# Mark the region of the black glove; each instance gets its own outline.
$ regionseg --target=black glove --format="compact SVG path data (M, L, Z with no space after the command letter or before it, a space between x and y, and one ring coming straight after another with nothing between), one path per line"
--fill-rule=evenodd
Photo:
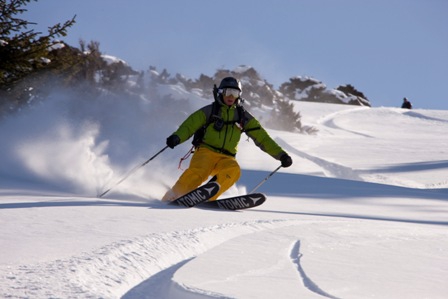
M284 153L280 158L281 163L282 167L288 167L292 165L292 159L288 154Z
M167 146L171 148L172 149L180 143L180 138L176 135L172 135L168 137L166 141Z

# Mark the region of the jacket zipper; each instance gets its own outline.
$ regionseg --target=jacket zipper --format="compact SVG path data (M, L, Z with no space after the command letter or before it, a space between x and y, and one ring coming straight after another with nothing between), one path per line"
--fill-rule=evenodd
M225 128L225 132L223 142L221 149L221 153L222 151L223 153L224 149L226 143L228 127L228 124L227 124L229 120L229 111L230 107L227 107L227 109L225 109L226 115Z

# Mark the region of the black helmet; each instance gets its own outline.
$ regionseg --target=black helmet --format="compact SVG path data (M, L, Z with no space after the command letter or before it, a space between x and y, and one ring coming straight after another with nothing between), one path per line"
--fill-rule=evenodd
M227 77L223 79L222 80L218 88L222 90L223 89L228 88L232 88L240 90L241 93L242 91L242 86L240 81L233 77Z

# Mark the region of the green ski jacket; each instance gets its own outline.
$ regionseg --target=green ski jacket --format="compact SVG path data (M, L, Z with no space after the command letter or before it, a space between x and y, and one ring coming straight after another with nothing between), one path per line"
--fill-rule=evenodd
M205 130L204 136L200 145L214 151L228 155L235 156L237 152L237 147L242 133L245 132L254 142L259 148L274 158L278 160L285 152L269 135L256 119L249 112L245 111L243 115L239 115L237 105L228 106L220 103L219 111L218 115L213 115L213 104L208 105L196 111L187 118L179 127L177 131L172 134L179 136L181 144L194 135L196 131L208 124ZM208 121L211 115L213 121Z

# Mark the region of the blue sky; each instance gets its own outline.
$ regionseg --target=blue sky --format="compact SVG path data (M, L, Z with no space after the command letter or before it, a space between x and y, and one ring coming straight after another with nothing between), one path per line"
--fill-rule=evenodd
M76 14L76 23L62 40L73 46L79 46L79 39L99 41L102 53L116 56L125 60L136 70L147 70L151 64L161 70L165 67L171 74L180 73L191 78L198 78L200 74L213 75L218 68L232 69L241 64L253 66L266 80L277 87L297 75L314 77L331 88L350 83L366 95L374 107L385 106L389 107L400 106L405 95L412 102L415 108L448 110L448 96L446 92L448 81L448 1L444 0L292 0L270 1L262 0L226 1L204 0L102 0L80 1L40 0L27 5L26 20L39 23L32 28L45 32L47 27L69 19Z

